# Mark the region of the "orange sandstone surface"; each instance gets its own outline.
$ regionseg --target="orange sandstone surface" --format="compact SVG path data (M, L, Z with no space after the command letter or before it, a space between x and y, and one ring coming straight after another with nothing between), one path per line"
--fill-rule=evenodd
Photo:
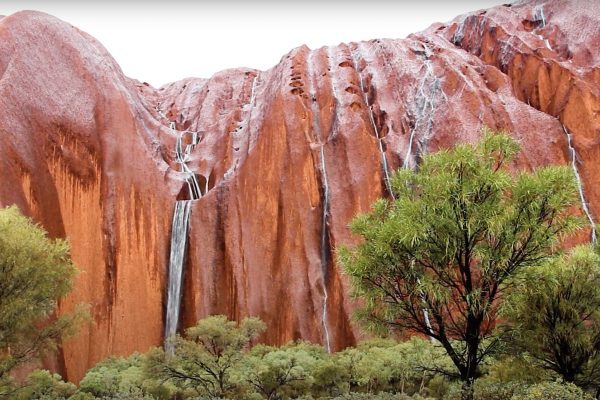
M175 200L187 198L187 189L173 153L178 130L198 131L200 142L193 150L188 165L197 174L203 197L192 204L188 254L184 275L181 329L207 315L219 313L238 319L251 315L260 316L270 327L261 339L274 345L300 338L327 345L334 351L355 343L361 332L351 321L354 305L347 282L335 260L335 248L356 241L346 226L354 214L367 211L376 198L387 195L386 176L397 167L414 167L422 155L464 141L477 141L483 125L508 131L522 143L523 152L513 167L527 169L550 164L572 164L573 150L591 220L600 212L599 83L600 8L594 1L525 1L468 14L402 39L380 39L312 50L305 46L293 50L270 70L230 69L206 79L188 78L157 89L124 76L117 63L95 39L64 22L40 12L20 12L0 20L0 206L15 204L49 231L52 237L68 238L79 271L73 293L59 305L63 313L81 302L90 304L92 319L73 339L67 340L52 367L72 380L80 380L86 369L110 354L125 355L162 344L171 223Z

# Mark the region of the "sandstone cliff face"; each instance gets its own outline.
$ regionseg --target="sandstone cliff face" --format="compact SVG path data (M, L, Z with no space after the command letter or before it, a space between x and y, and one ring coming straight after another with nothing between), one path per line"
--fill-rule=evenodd
M234 318L257 314L270 326L262 340L275 344L302 337L337 350L354 343L361 333L350 321L353 307L347 281L333 259L337 245L354 242L346 223L380 196L387 196L386 178L396 167L414 167L422 154L451 146L458 141L477 141L482 125L509 131L522 142L523 150L515 169L573 162L567 132L571 135L590 219L595 219L600 205L598 93L599 74L600 10L592 1L529 1L473 13L400 40L374 40L312 50L304 46L293 50L269 71L241 69L223 71L208 79L186 79L157 89L124 77L117 64L96 40L63 22L42 13L22 12L0 19L0 205L16 204L42 224L52 236L69 238L74 260L81 269L73 294L60 305L64 312L80 302L90 303L94 321L65 345L56 368L77 381L87 368L107 355L144 351L162 342L171 216L175 200L187 198L186 186L173 157L177 130L197 131L201 136L188 164L198 175L203 197L193 202L181 321L182 328L209 314L222 313Z

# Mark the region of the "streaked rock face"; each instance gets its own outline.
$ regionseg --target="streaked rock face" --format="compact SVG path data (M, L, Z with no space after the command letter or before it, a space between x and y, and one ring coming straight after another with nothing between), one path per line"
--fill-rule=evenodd
M600 206L599 83L600 8L592 1L541 1L529 1L473 13L400 40L375 40L310 50L304 46L293 50L269 71L238 69L223 71L208 79L187 79L156 89L125 77L114 60L96 40L66 23L42 13L22 12L0 19L0 205L17 204L56 237L69 238L73 259L81 269L72 295L60 304L64 312L81 302L90 303L93 322L66 343L55 367L77 381L86 369L108 355L143 351L162 342L171 220L175 199L187 199L187 188L173 155L177 132L168 127L173 120L177 130L199 131L200 143L193 149L188 165L197 173L203 196L192 204L188 259L183 281L182 328L209 314L222 313L232 318L259 315L270 327L261 339L272 344L300 338L323 343L334 351L355 343L361 332L350 322L353 306L347 282L334 260L336 246L355 242L346 225L356 213L366 211L376 198L387 195L386 176L397 167L414 167L422 155L464 141L477 141L483 125L512 132L524 149L514 168L530 169L540 165L572 163L566 132L570 132L590 217L594 219Z

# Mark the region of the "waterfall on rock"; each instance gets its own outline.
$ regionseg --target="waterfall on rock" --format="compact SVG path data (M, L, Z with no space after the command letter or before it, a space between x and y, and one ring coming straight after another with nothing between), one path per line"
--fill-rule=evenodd
M166 316L165 327L165 349L168 353L172 353L174 349L173 345L169 340L177 331L182 292L181 288L187 244L188 233L191 204L190 200L176 201L172 224L171 245L170 252L169 269Z
M169 273L167 291L167 302L164 337L165 341L164 345L167 354L174 354L174 345L169 339L177 332L182 294L183 270L185 262L192 200L198 200L201 196L201 190L196 176L187 165L191 152L198 141L198 132L183 131L178 133L175 149L175 159L181 168L181 172L186 174L185 180L188 187L190 200L182 200L176 202L173 215L170 248ZM186 134L191 135L191 142L183 147L183 140ZM172 121L170 128L175 131L175 125Z
M359 68L359 64L358 60L361 58L360 48L358 48L352 54L353 65L359 79L359 84L365 105L367 107L369 118L374 135L377 140L380 155L381 159L382 171L384 175L384 181L387 192L393 197L390 181L390 173L387 158L384 147L382 137L377 126L373 112L373 104L370 103L368 93L368 89L365 85L363 73Z
M331 250L329 240L329 227L328 223L330 202L330 193L326 167L325 151L324 147L329 138L322 135L319 117L319 106L317 100L317 92L313 58L314 52L311 52L307 61L307 69L310 88L311 110L313 118L312 123L312 127L314 135L314 139L318 144L319 150L321 187L323 191L322 204L320 252L322 280L323 299L321 315L321 321L324 333L324 345L328 353L331 352L331 339L329 329L328 315L327 311L329 294L328 293L327 282L330 263L330 254Z
M327 178L325 159L323 144L321 144L320 149L321 167L321 171L323 178L323 208L321 232L321 265L323 277L323 287L324 297L322 309L322 314L321 318L325 336L325 346L328 352L331 352L331 341L328 327L327 306L328 297L327 284L326 280L327 280L329 264L329 254L330 250L329 245L329 230L327 221L329 210L329 188Z
M578 188L579 195L582 209L589 222L591 233L590 239L592 243L596 243L597 238L596 233L596 227L584 193L583 184L579 171L577 164L578 164L578 155L574 146L572 138L572 134L568 131L564 124L562 127L567 139L568 152L571 157L571 166L575 176Z

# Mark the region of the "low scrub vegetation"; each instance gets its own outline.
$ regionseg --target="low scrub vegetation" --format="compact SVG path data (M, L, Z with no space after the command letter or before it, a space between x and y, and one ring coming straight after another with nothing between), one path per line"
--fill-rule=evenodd
M258 319L248 319L237 324L221 316L211 316L201 321L182 336L174 338L177 343L175 354L168 355L160 347L143 354L135 354L127 358L112 357L101 362L88 371L78 387L46 371L35 371L16 394L15 399L77 400L116 399L150 400L191 399L245 399L250 400L271 399L329 399L350 400L377 399L381 400L436 399L460 400L462 395L461 380L444 371L452 371L453 364L440 344L416 337L400 342L390 339L374 339L361 342L358 346L335 353L327 353L322 346L304 342L292 342L279 348L260 344L250 347L251 340L265 327ZM565 382L560 375L529 354L511 355L507 353L489 358L481 368L481 374L475 383L473 393L476 400L567 400L594 399L593 395L580 386Z

